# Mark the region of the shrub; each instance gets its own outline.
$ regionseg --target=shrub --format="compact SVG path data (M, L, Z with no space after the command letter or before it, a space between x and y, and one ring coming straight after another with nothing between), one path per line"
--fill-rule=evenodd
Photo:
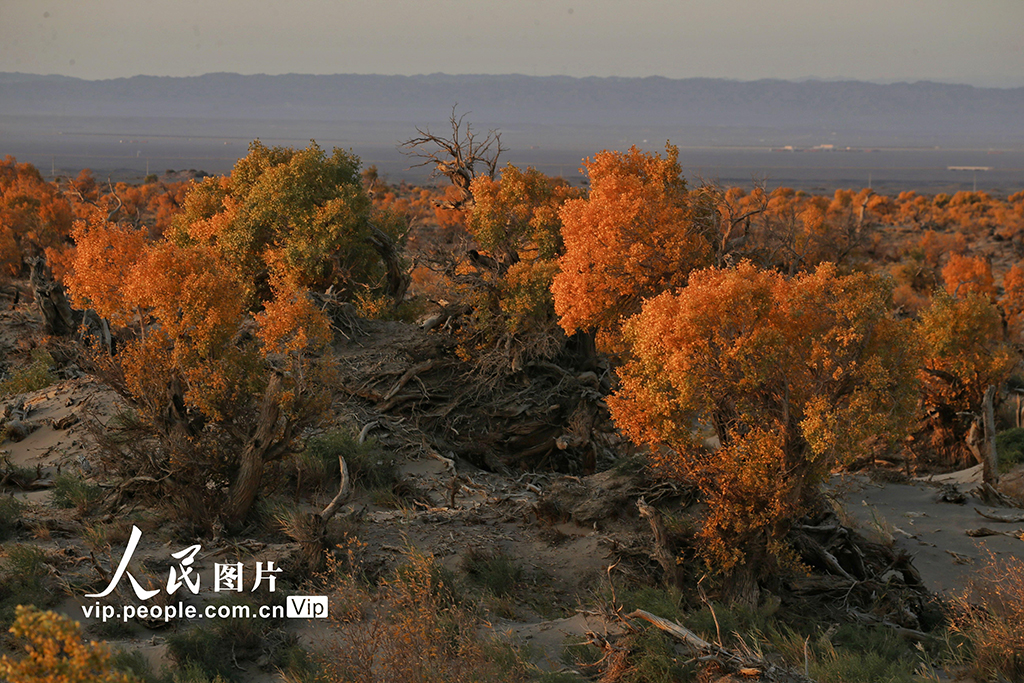
M383 452L375 440L371 439L359 444L358 437L352 431L343 428L335 430L310 438L300 458L299 465L303 472L303 477L308 476L322 486L331 481L336 481L339 476L338 457L344 457L354 482L369 490L390 489L396 481L396 472L394 459Z
M6 629L16 618L16 608L21 605L35 605L39 607L48 607L56 601L57 595L46 583L45 553L38 547L21 544L9 544L2 547L5 556L0 564L0 632Z
M909 323L892 319L890 284L866 274L841 275L828 263L814 272L789 279L746 262L735 268L692 272L689 285L677 294L666 293L645 303L642 312L626 324L625 341L633 357L621 370L621 388L608 402L616 423L637 443L651 447L654 468L663 475L688 479L699 486L709 506L702 533L704 556L718 569L754 573L789 554L783 542L790 521L805 510L831 469L868 448L869 438L895 444L903 434L916 407L918 354ZM722 447L709 453L698 433L701 423L714 427ZM752 575L730 582L739 591L752 587Z
M0 499L0 541L7 540L13 533L24 508L24 504L20 501L12 496L2 496Z
M169 237L151 242L139 231L94 220L76 224L74 270L66 280L77 305L91 308L127 332L115 357L97 356L96 363L112 384L133 403L139 417L137 438L146 434L157 441L158 460L149 453L114 459L143 470L125 474L148 474L176 491L163 497L203 509L207 520L221 519L232 527L242 523L259 492L265 466L290 454L302 429L320 420L329 401L331 362L322 355L332 336L329 319L313 301L309 289L333 288L334 295L354 297L357 292L385 289L395 263L395 238L383 232L392 222L371 225L369 201L358 180L358 160L338 150L329 158L315 145L301 151L266 147L256 142L227 178L209 178L191 188ZM122 442L118 451L132 450Z
M405 564L372 595L357 583L345 577L336 584L337 594L332 600L331 617L337 636L326 640L326 650L319 657L330 679L364 683L386 680L400 680L409 683L426 683L524 680L527 667L515 656L495 656L495 650L479 639L473 614L460 604L451 586L451 575L429 555L411 550ZM343 601L350 609L335 609L333 600Z
M996 436L996 445L999 461L1000 469L1004 471L1009 469L1014 465L1024 462L1024 428L1013 428L998 433Z
M167 640L169 652L185 672L192 671L211 679L239 680L239 672L232 661L249 656L253 658L268 646L271 631L278 626L272 621L254 617L248 618L232 616L192 627L183 632L172 634ZM243 599L227 598L213 604L237 605L250 604ZM257 608L250 605L251 613L255 614ZM277 648L269 647L272 652Z
M492 593L497 596L506 596L512 593L522 581L524 573L523 569L512 557L501 551L489 551L473 546L462 559L462 569L470 579Z
M635 146L625 153L604 151L583 163L592 186L588 197L567 199L559 211L565 248L552 289L560 326L570 335L579 330L598 330L599 340L609 347L617 347L622 321L639 311L643 299L684 286L691 271L712 264L713 251L704 235L705 223L713 222L712 213L686 185L678 161L678 148L667 144L665 157L640 151Z
M63 472L54 477L52 499L54 505L61 508L74 508L81 514L86 514L103 499L104 493L100 487L87 483L81 476L68 472Z

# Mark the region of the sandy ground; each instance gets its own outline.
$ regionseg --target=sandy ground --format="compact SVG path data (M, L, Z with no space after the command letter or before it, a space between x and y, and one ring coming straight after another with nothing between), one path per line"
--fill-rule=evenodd
M890 535L897 545L913 556L915 565L930 590L948 596L964 590L979 566L993 557L1013 556L1024 557L1024 523L1007 524L982 517L976 510L997 515L1023 511L988 506L968 492L982 481L979 466L963 472L937 476L905 484L893 483L880 484L863 475L847 475L833 478L831 491L864 532L877 539ZM959 489L968 494L966 503L960 505L938 501L940 483L956 483ZM987 529L1000 533L983 537L970 537L966 531Z

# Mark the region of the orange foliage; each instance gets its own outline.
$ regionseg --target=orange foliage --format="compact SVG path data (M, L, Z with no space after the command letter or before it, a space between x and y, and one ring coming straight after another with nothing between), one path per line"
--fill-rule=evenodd
M33 608L19 605L16 609L16 618L11 630L15 637L27 641L24 658L16 660L8 655L0 656L0 677L11 683L128 683L134 679L113 668L112 653L105 644L83 640L80 625L68 618L49 611L40 611Z
M623 320L640 309L642 299L684 286L691 270L710 264L714 252L704 235L702 222L711 222L711 216L696 211L694 198L681 175L677 148L667 144L665 158L632 147L626 153L605 151L583 162L591 187L589 197L566 200L560 211L565 249L552 288L556 309L562 328L570 335L579 330L597 330L604 344L614 346Z
M1020 342L1024 333L1024 266L1019 263L1013 265L1004 277L1003 283L1004 295L1000 302L1011 338L1014 342Z
M18 164L14 157L8 156L0 164L0 282L19 276L24 270L24 259L42 255L46 249L64 248L67 244L72 221L71 207L52 184L44 181L40 173L29 163Z
M994 301L996 294L996 290L990 262L982 257L970 257L952 253L942 270L942 274L947 292L955 296L961 296L970 292L980 294Z
M780 553L788 522L801 511L831 468L864 452L870 438L894 443L903 436L917 401L918 352L911 335L910 323L892 319L890 286L884 279L863 274L841 276L830 263L791 279L744 262L735 268L692 271L688 287L647 300L641 313L627 323L624 336L633 358L620 369L621 389L608 402L616 423L637 443L652 446L655 467L662 473L695 481L706 497L710 509L703 532L708 559L724 569ZM722 447L711 452L702 444L702 426L713 428Z

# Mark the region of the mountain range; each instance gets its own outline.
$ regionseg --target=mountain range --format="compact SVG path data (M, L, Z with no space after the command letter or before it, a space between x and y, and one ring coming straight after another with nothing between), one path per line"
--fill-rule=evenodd
M0 126L40 117L270 121L413 123L442 123L455 105L481 127L552 126L644 127L674 135L674 141L713 134L717 144L754 144L778 133L839 137L860 143L892 146L965 145L1013 148L1024 147L1024 88L1000 89L926 82L881 84L853 81L738 81L711 79L537 77L520 75L246 75L214 73L196 77L137 77L96 81L60 76L0 73Z

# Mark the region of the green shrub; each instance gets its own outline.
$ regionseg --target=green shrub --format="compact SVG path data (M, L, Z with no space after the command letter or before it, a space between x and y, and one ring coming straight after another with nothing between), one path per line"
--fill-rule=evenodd
M44 551L35 546L22 544L8 544L3 547L5 556L0 563L0 633L6 632L15 619L15 608L19 605L34 605L40 608L48 607L56 602L57 595L44 584L44 579L47 575Z
M214 619L167 637L168 651L185 673L200 674L206 678L186 678L187 681L202 681L219 678L238 681L239 670L234 667L233 660L253 659L269 648L272 655L277 648L269 647L270 635L280 624L277 620L260 619L255 616L260 602L253 603L245 597L231 596L211 603L215 605L249 606L250 618L235 616ZM259 598L268 600L267 604L279 604L284 598L276 592L268 595L260 594Z
M353 483L369 490L391 489L395 483L397 475L393 458L384 453L375 440L369 439L360 445L357 435L346 429L338 429L312 438L307 443L299 459L299 466L304 478L308 477L324 486L329 482L336 482L339 478L338 458L343 456L346 461Z
M22 502L12 496L4 496L0 498L0 541L6 540L12 536L25 506Z
M1020 463L1024 462L1024 428L1012 428L996 434L996 445L1000 471L1005 471Z
M508 555L501 551L490 551L474 547L469 550L462 560L462 569L473 582L497 596L506 596L512 593L518 585L522 582L524 574L523 568L519 565Z
M58 377L54 373L55 363L52 357L46 350L37 348L31 351L29 365L15 371L6 379L0 383L0 398L10 396L18 395L42 389L58 381Z
M52 496L53 504L58 507L65 508L76 508L79 513L85 514L92 510L102 499L104 494L100 487L87 483L81 476L67 472L55 476Z

